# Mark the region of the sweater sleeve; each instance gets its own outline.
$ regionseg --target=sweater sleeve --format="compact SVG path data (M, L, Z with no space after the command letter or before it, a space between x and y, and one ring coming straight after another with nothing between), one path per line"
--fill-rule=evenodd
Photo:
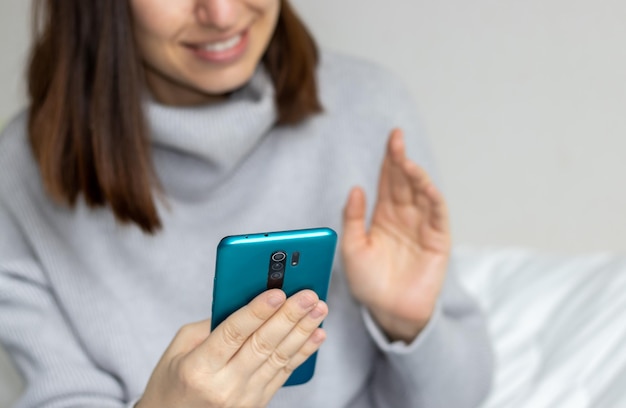
M15 407L21 408L36 407L40 408L97 407L132 407L136 401L128 402L123 387L115 377L94 365L69 326L41 267L14 220L0 201L0 341L26 383L26 389Z
M362 311L366 327L380 351L369 389L371 399L377 407L426 407L431 408L444 407L476 407L485 399L491 386L493 358L489 340L482 314L475 302L468 296L455 279L453 270L450 270L434 314L428 324L412 343L408 345L400 341L390 343L364 307Z

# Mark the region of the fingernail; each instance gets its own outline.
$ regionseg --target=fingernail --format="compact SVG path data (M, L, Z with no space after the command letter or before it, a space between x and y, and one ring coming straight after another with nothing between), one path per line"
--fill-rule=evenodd
M267 301L269 305L273 307L277 307L281 305L284 301L284 297L280 294L278 293L274 293L269 296Z
M318 344L322 343L325 339L325 335L323 331L317 331L311 336L311 340L315 343Z
M325 314L322 308L318 306L317 305L309 314L309 316L313 319L317 319Z
M299 296L298 302L301 308L305 309L309 309L310 308L315 304L317 300L312 297L314 296L306 295L303 295Z

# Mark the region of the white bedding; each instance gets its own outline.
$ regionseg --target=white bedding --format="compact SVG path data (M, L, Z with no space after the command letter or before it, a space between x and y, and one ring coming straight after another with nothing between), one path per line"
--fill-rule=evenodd
M476 296L487 314L496 353L496 376L491 396L482 408L535 408L552 407L581 408L594 407L601 408L626 407L626 257L608 254L562 257L515 249L487 249L483 250L459 249L455 253L455 261L459 266L459 277L468 290ZM0 408L8 408L22 389L19 380L0 351Z
M484 408L525 407L532 408L555 407L579 408L588 407L626 407L626 257L607 254L561 257L522 250L457 250L455 258L459 264L460 278L469 291L477 297L487 314L496 352L497 368L492 393Z

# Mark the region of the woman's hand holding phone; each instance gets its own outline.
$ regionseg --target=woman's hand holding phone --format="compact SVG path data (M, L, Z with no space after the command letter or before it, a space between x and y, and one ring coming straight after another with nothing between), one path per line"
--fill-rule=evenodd
M344 232L341 243L341 247L347 278L354 296L367 307L375 320L392 340L412 341L431 318L443 283L450 253L451 241L446 203L425 171L407 158L401 131L396 129L390 135L380 175L377 199L369 232L366 228L366 209L364 192L359 188L352 189L344 210Z
M143 397L135 407L141 408L162 407L190 408L197 407L265 406L294 370L316 351L325 339L325 332L319 326L328 313L327 305L312 291L306 290L299 292L287 299L281 290L273 289L260 294L248 304L231 315L211 332L209 320L184 326L176 335L152 374Z

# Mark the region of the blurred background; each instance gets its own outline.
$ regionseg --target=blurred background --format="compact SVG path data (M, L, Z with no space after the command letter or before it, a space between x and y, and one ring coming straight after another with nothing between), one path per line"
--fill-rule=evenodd
M563 253L577 253L602 250L626 252L626 189L623 184L626 172L626 2L622 0L488 0L408 1L318 0L292 0L322 46L377 61L402 77L416 99L420 116L431 139L452 213L454 238L457 244L521 246ZM0 5L0 126L24 105L23 70L30 29L29 0L1 0Z

